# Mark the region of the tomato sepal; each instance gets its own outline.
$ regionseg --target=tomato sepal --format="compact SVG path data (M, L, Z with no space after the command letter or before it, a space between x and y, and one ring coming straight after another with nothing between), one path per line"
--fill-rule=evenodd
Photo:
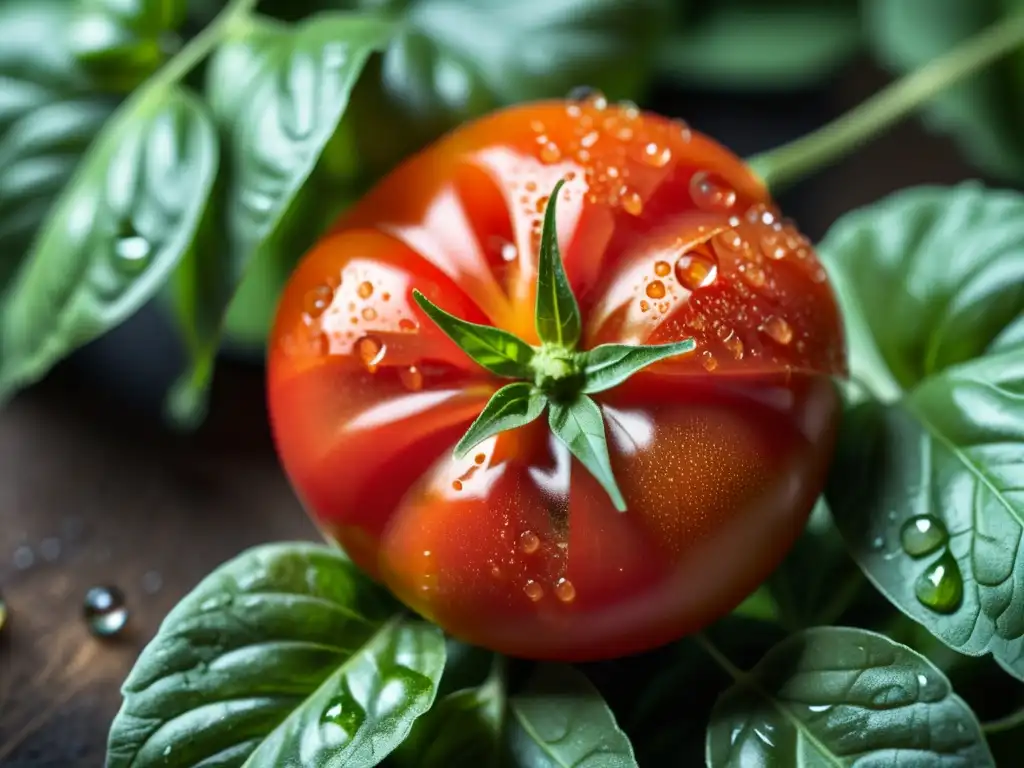
M584 379L583 394L593 394L610 389L624 382L634 374L654 363L668 358L690 353L696 349L696 342L692 337L678 342L647 346L637 346L621 344L605 344L580 354L580 364Z
M618 512L626 512L625 500L617 484L611 466L602 412L596 402L586 395L581 395L570 403L551 402L549 412L549 424L552 432L594 476L609 495Z
M548 402L547 397L529 382L516 382L499 389L490 399L480 414L460 440L454 450L454 457L461 460L474 448L485 440L501 432L527 425L541 416Z

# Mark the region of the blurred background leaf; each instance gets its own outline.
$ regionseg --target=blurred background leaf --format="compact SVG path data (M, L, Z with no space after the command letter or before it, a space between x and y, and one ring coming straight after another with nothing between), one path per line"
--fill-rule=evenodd
M713 3L693 4L688 13L680 13L675 32L662 42L657 50L657 73L667 79L689 87L743 91L794 90L812 86L830 77L860 50L862 37L856 0L719 0Z
M953 135L971 160L987 173L1006 179L1024 179L1024 51L1019 51L950 88L938 98L926 113L926 123L933 129ZM895 74L905 73L922 65L1008 14L1024 12L1024 0L863 0L864 25L873 54Z

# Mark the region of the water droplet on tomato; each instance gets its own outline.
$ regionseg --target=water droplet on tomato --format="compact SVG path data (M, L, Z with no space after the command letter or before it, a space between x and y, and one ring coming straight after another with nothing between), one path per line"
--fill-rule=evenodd
M461 491L463 488L463 483L457 479L452 482L452 488L456 491Z
M418 326L413 320L407 318L403 318L399 320L398 326L400 330L408 332L412 332L417 330Z
M552 164L558 162L562 156L561 150L554 142L548 141L541 146L539 154L541 161L546 164Z
M417 366L414 365L399 369L399 377L401 382L406 389L410 391L419 391L423 385L423 375Z
M645 300L641 300L639 305L641 312L645 312L649 311L650 307L649 303Z
M474 458L474 462L479 465L484 463L486 459L486 455L483 453L478 453Z
M785 258L789 252L777 233L768 233L761 238L760 247L763 254L767 257L773 260L780 260Z
M365 368L371 373L375 373L377 368L384 358L386 354L386 345L382 344L376 337L370 336L363 336L356 343L356 350Z
M113 586L97 586L89 589L86 593L83 606L83 615L92 634L101 637L109 637L117 634L126 626L129 614L126 605L125 597L121 590Z
M374 289L372 283L368 281L362 281L356 290L360 298L367 299L371 297Z
M732 229L728 229L716 235L713 239L713 244L717 247L725 249L726 251L733 252L739 251L743 245L743 238L739 233Z
M663 167L671 160L672 154L671 149L666 146L662 146L655 142L649 142L644 148L642 157L645 163L653 167L659 168Z
M714 371L718 366L718 361L710 351L706 350L702 352L701 359L702 366L709 372Z
M549 200L549 195L541 195L537 200L535 204L535 210L539 213L543 213L546 207Z
M903 550L912 557L922 557L933 553L946 544L948 540L948 533L943 522L936 517L929 515L920 515L911 518L902 525L900 532L900 539Z
M524 585L523 590L527 597L533 602L537 602L543 598L544 592L543 588L540 584L533 580L528 580Z
M576 598L576 590L573 584L567 578L560 578L554 588L554 592L558 600L565 603L570 603Z
M666 289L664 283L660 280L652 280L646 287L645 291L648 297L655 299L662 299L666 294Z
M728 210L732 208L737 198L736 192L720 177L716 174L704 171L699 171L692 176L690 184L690 194L695 204L700 208L707 210Z
M694 291L708 286L715 282L718 272L718 265L717 260L711 252L705 249L690 251L680 256L675 265L675 275L678 282L687 290Z
M635 191L626 186L622 186L619 191L619 195L622 207L629 215L637 216L641 215L643 211L643 202L641 196Z
M586 85L579 85L571 88L566 97L568 101L583 102L595 97L603 97L602 92L594 87Z
M792 341L793 335L793 330L789 323L784 319L775 315L772 315L765 319L760 329L773 340L779 344L783 345L787 345Z
M377 313L375 309L371 307L365 307L361 312L362 318L367 321L374 321L377 317Z
M963 596L963 582L958 565L954 557L947 551L928 566L915 582L915 594L919 602L926 607L938 613L947 614L955 612L962 602Z
M589 149L593 147L600 138L600 134L596 131L590 131L580 139L580 145L585 148Z
M330 305L334 297L334 291L329 285L322 285L308 291L304 297L304 311L309 317L314 319L320 317Z
M760 288L764 286L766 281L766 274L762 267L755 263L748 263L743 269L743 274L746 280L755 288Z
M540 548L540 539L538 535L532 531L524 531L520 537L520 547L523 552L527 554L533 554Z
M668 262L662 261L657 261L654 266L654 273L660 277L668 276L671 271L671 268Z
M544 133L545 129L544 125L541 121L537 120L530 121L530 126L532 130L537 133Z

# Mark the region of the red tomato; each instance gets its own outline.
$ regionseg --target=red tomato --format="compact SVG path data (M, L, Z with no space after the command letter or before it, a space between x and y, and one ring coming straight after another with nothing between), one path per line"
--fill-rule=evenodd
M269 405L279 452L291 480L323 531L412 608L465 641L521 657L578 660L607 658L650 648L697 630L730 611L776 567L802 529L824 482L833 447L839 402L829 375L846 373L843 331L832 291L808 241L779 214L762 185L736 156L683 124L593 98L585 102L544 102L507 109L466 125L400 166L344 217L301 262L286 288L276 319L269 359ZM567 179L559 200L557 226L565 268L584 317L583 349L605 342L649 344L696 338L697 351L656 364L596 398L605 416L612 467L629 509L620 514L593 476L553 437L544 419L486 440L461 462L451 450L494 391L504 383L475 364L420 311L410 294L414 288L460 319L503 327L533 344L537 248L546 198L558 179Z

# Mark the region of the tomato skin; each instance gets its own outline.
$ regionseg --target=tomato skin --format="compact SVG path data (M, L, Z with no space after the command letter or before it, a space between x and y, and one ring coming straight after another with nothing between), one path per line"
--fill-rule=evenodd
M407 604L465 641L521 657L575 660L607 658L650 648L700 628L731 610L774 569L798 536L826 478L840 406L829 376L846 374L843 331L831 288L807 241L777 211L759 181L726 149L670 120L594 101L548 102L507 109L468 124L411 159L379 183L299 264L280 302L269 355L269 408L279 453L290 478L321 528ZM472 362L423 315L411 297L413 287L459 318L504 327L534 344L533 308L540 221L552 186L564 177L557 222L564 266L584 314L584 349L605 342L660 343L694 337L696 352L659 363L595 398L604 412L613 468L629 509L618 513L597 481L551 435L544 419L489 439L459 462L451 448L502 383Z

